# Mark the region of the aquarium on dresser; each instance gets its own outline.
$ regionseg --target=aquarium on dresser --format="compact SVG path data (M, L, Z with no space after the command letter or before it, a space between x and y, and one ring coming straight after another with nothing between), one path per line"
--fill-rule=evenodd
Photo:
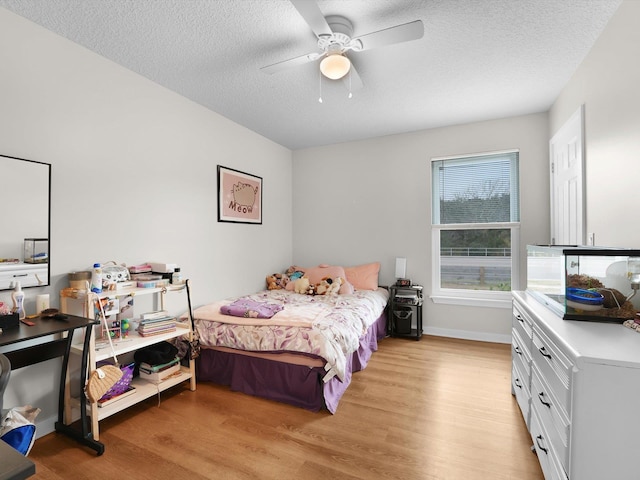
M628 319L634 319L640 310L640 249L631 249L581 246L555 246L527 245L527 291L543 303L567 320L585 320L621 323Z

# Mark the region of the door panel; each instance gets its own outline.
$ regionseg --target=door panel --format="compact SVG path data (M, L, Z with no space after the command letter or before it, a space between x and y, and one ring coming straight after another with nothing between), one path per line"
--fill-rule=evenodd
M551 243L559 245L585 245L584 177L583 173L584 163L583 113L584 105L563 125L550 141L551 183Z

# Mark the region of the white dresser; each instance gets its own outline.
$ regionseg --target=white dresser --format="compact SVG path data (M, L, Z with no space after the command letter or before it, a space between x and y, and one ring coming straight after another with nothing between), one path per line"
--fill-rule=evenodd
M640 334L619 324L564 320L528 292L513 292L512 364L512 392L516 397L529 431L546 480L564 479L577 480L640 480Z
M49 284L48 263L35 264L23 263L6 263L0 265L0 290L6 290L15 288L16 282L20 281L21 287L46 286Z

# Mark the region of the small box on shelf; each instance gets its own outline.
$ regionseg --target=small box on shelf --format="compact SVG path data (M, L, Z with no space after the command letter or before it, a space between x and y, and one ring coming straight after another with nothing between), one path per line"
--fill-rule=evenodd
M0 329L5 330L19 327L19 314L17 313L13 313L0 315Z

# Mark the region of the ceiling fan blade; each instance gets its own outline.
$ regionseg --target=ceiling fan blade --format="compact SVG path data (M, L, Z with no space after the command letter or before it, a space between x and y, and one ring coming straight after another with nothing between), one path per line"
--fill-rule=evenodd
M270 65L260 68L261 71L268 74L273 74L289 68L304 64L315 60L319 58L322 54L314 52L309 54L304 55Z
M324 35L330 35L333 33L315 0L290 0L293 5L308 24L317 37Z
M362 80L355 67L352 62L349 73L343 77L343 82L345 86L350 92L354 92L362 88L363 84Z
M362 48L353 48L357 51L361 51L384 46L419 39L423 37L424 33L424 25L420 19L415 21L374 32L352 39L360 44Z

